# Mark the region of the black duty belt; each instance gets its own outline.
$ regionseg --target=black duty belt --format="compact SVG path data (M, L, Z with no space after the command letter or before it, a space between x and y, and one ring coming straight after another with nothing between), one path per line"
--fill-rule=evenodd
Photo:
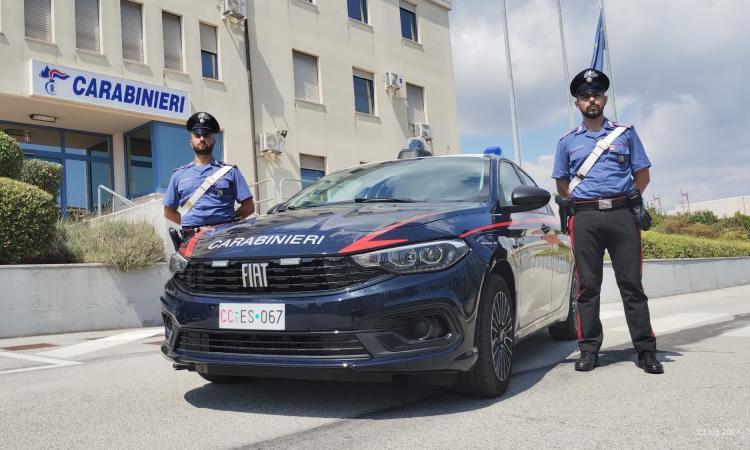
M574 201L574 205L575 211L592 210L614 210L628 207L629 205L626 197L615 197L617 198L612 198L592 200L586 200Z

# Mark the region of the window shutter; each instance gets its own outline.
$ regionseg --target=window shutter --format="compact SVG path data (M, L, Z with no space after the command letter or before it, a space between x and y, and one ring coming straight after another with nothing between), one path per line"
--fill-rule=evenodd
M143 27L142 20L141 5L125 0L121 0L121 18L123 57L125 59L140 62L144 62L143 53Z
M209 25L201 23L200 26L200 36L201 50L215 54L218 54L217 48L216 27Z
M181 71L185 70L183 65L182 50L181 21L180 16L163 12L163 33L164 55L164 60L165 68Z
M101 51L100 46L100 31L99 8L99 0L76 0L75 5L76 27L76 48L88 50L99 53Z
M51 0L24 0L24 16L25 36L34 39L50 42L52 41Z
M293 54L295 93L296 98L314 102L320 102L317 57L294 51Z
M320 171L325 173L325 158L322 157L300 154L300 168L313 170Z
M407 83L407 114L409 123L425 123L424 101L423 88L418 86L412 85Z

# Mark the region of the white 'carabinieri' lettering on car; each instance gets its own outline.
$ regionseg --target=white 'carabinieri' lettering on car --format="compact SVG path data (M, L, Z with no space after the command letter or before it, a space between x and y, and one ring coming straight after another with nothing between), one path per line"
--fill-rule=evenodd
M278 245L320 245L323 241L325 236L313 234L309 235L296 234L294 235L262 235L252 236L245 238L240 237L232 239L221 239L213 242L208 245L208 249L227 248L245 246Z

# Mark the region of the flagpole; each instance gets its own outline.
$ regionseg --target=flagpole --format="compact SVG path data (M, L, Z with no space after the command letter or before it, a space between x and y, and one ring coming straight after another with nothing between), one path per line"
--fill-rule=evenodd
M504 33L505 55L508 76L510 95L511 118L513 131L513 136L515 159L515 161L520 167L521 163L521 159L519 137L516 111L517 107L515 96L515 91L513 77L510 49L506 5L506 0L501 0L501 9Z
M564 73L564 79L563 77L565 100L567 105L567 109L569 122L569 128L574 128L574 117L572 108L572 104L568 95L568 83L570 79L564 31L563 22L562 5L561 0L557 0L558 18L559 24L560 38L562 53L562 57Z
M605 49L607 65L610 81L610 87L613 113L615 121L618 121L618 117L615 96L615 77L612 68L610 55L611 53L611 42L608 37L607 33L606 16L604 12L604 0L599 0L600 10L602 17L602 24L604 32L605 44Z

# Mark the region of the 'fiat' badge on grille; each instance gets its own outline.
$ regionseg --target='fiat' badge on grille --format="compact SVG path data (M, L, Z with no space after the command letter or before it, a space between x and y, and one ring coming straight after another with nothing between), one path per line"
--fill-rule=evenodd
M268 287L267 276L267 269L268 263L242 263L242 275L243 287L258 288L264 288Z
M227 260L218 260L216 261L212 261L211 265L212 267L223 268L228 267L229 263L229 261Z

